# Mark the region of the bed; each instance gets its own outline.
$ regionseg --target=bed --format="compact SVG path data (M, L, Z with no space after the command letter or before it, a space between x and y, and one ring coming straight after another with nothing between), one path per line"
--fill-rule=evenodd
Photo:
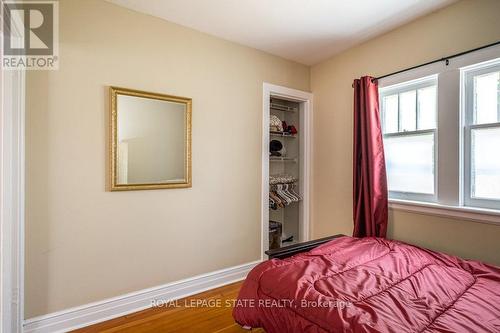
M260 264L251 271L243 284L233 312L234 320L245 328L263 328L267 333L308 332L500 332L500 268L435 252L399 242L376 238L355 238L344 236L336 238L313 249L284 259L271 259Z

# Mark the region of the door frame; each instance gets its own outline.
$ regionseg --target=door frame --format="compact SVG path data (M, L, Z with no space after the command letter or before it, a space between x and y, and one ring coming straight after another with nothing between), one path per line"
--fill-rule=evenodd
M299 231L300 235L300 241L306 241L310 239L311 231L310 222L311 216L310 203L311 199L312 185L311 181L313 136L312 135L313 107L313 95L312 93L263 82L263 89L262 134L262 168L261 191L261 260L265 260L265 252L269 247L269 151L270 129L269 121L270 115L270 97L279 97L296 101L300 103L302 108L300 116L301 130L300 154L303 158L299 160L300 166L300 178L299 182L300 186L303 191L303 199L301 203L301 215L302 227Z
M0 84L1 101L0 126L0 316L2 320L0 324L0 333L19 333L23 332L24 310L24 241L25 189L25 93L26 87L25 70L11 70L2 68ZM11 25L11 39L19 39L24 28L15 21ZM3 35L0 50L3 55Z
M0 122L0 198L0 244L0 294L1 301L0 308L2 320L0 327L0 333L13 333L22 332L24 313L24 215L25 195L24 191L25 175L25 72L21 70L2 70L1 87L2 100Z

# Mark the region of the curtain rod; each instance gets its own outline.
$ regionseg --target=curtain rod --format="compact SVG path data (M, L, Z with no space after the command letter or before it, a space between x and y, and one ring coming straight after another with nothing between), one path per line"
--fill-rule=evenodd
M394 72L377 77L372 79L372 82L383 78L391 76L408 71L425 66L443 61L448 65L450 59L454 58L473 52L500 44L500 41L499 41L479 47L458 53L438 59L414 66Z

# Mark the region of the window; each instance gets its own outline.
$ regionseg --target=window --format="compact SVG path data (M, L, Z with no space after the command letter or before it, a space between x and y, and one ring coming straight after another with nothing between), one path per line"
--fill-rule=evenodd
M464 113L463 117L464 137L464 204L468 206L500 209L500 63L470 70L463 71L464 83Z
M384 79L379 82L380 109L388 180L389 200L399 201L398 205L420 207L429 207L433 210L441 210L446 215L452 215L451 211L467 212L467 214L480 214L484 220L499 222L500 210L500 67L500 48L490 50L489 56L483 55L460 59L446 65L437 66L403 76L406 80L398 78ZM420 72L422 78L414 80Z
M380 90L380 95L383 132L388 181L388 186L391 198L396 198L426 201L436 201L436 138L437 110L437 79L435 75L424 79L410 82Z

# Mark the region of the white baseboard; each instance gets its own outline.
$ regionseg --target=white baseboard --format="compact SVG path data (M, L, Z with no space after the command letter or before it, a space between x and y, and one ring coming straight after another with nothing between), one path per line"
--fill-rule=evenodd
M208 290L239 281L244 279L250 270L261 261L253 262L220 270L155 287L92 303L25 320L23 327L23 332L28 333L47 333L66 332L148 308L152 307L152 301L156 299L163 300L174 300L190 296Z

